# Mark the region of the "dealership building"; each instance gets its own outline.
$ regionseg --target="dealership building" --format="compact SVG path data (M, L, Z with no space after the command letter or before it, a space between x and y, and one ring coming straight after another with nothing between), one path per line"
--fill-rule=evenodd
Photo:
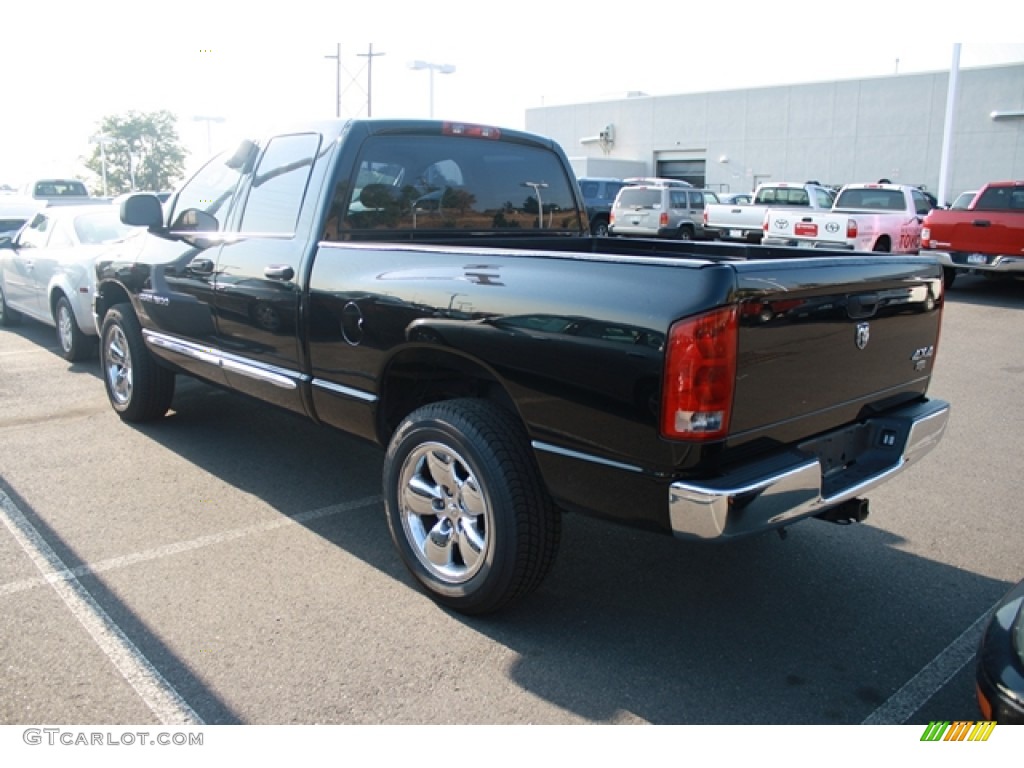
M1024 63L959 70L953 89L954 110L947 117L950 71L662 96L639 94L592 103L533 108L526 111L526 130L552 137L563 146L578 176L655 176L680 179L718 191L748 191L765 181L815 181L831 185L887 179L939 192L944 156L948 158L946 203L964 190L977 188L991 180L1024 179ZM951 125L948 150L944 150L947 120Z

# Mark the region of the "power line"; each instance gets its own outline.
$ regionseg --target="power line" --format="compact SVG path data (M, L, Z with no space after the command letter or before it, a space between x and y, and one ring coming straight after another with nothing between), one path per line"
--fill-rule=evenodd
M341 83L343 67L341 57L341 43L336 45L336 53L332 55L325 55L324 58L336 60L336 82L335 105L336 117L341 118L341 106L343 91ZM372 42L367 53L356 55L367 59L367 74L366 99L367 117L372 116L372 62L374 57L387 55L381 52L374 52ZM354 75L345 70L346 75L348 75L350 81L344 90L345 94L353 86L359 87L362 91L362 86L356 82L357 77L362 74L362 70Z

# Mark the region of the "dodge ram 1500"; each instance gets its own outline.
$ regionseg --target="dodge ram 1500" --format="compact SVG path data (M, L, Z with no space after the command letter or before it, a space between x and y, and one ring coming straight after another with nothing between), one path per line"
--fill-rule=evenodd
M803 253L752 246L599 238L587 234L583 200L563 150L551 140L519 131L436 121L363 120L305 124L250 141L204 165L162 208L154 195L134 195L121 202L122 221L147 228L98 260L95 308L105 389L113 409L128 423L159 419L172 407L176 374L187 374L257 398L382 446L384 511L398 552L412 575L435 600L467 614L494 611L537 588L555 560L563 510L577 510L691 539L722 540L772 530L812 517L841 522L864 519L867 490L911 465L937 444L947 421L949 404L927 397L944 298L940 267L929 257Z

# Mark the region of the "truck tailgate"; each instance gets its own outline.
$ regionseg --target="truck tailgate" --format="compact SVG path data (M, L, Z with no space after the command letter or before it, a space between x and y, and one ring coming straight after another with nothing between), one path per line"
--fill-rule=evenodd
M925 393L932 371L940 326L943 297L940 268L930 259L912 256L904 258L860 258L753 261L736 264L741 311L736 383L730 442L734 446L763 439L787 443L851 422L871 411L916 399Z
M728 236L741 239L745 234L745 230L761 230L767 209L763 206L715 204L709 204L706 208L706 218L708 227L720 229ZM736 231L730 235L730 230Z
M1016 215L989 211L973 211L959 214L954 221L944 226L937 232L933 229L932 241L948 241L950 250L960 252L973 252L1021 256L1020 243L1024 241L1024 212Z

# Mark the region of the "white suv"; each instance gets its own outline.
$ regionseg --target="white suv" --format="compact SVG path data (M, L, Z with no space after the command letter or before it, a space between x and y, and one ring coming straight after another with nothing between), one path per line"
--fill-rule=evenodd
M709 190L672 186L660 183L655 185L639 185L623 187L619 192L612 207L608 231L610 235L616 236L673 238L686 240L699 239L713 239L714 234L702 225L705 205L719 202L715 193Z

